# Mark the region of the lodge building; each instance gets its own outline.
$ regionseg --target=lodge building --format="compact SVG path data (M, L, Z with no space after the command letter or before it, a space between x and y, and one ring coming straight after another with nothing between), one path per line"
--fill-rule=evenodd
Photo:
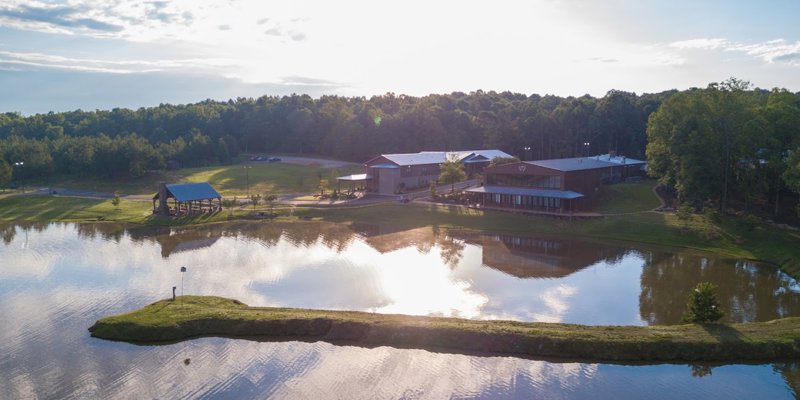
M590 211L594 207L600 187L603 183L611 183L634 179L639 179L645 175L645 161L610 155L519 162L486 168L484 172L484 186L465 190L474 195L476 202L486 207L522 209L559 213L566 213Z
M438 180L440 173L440 165L449 160L457 160L463 164L467 176L471 177L483 171L495 157L507 158L512 156L499 150L468 150L451 152L439 151L424 151L417 153L385 154L372 158L365 163L366 173L363 177L367 191L382 194L392 194L403 193L410 189L425 188L432 182Z

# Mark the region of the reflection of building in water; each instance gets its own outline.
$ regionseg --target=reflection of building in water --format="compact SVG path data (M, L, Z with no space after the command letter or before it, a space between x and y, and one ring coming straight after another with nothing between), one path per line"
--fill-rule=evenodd
M444 230L429 226L412 229L403 229L377 225L353 223L350 227L359 234L368 245L381 253L385 253L411 247L415 248L421 253L430 252L434 246L438 246L443 262L452 267L456 266L461 259L465 245L464 240L458 239L450 235Z
M491 236L480 236L470 241L481 245L483 250L483 264L489 267L519 278L557 278L564 277L603 260L612 261L624 256L627 250L623 248L596 243L559 239L530 237L500 234Z
M430 226L412 229L405 229L376 225L354 223L350 227L363 237L365 242L373 248L381 253L385 253L409 247L415 247L422 252L429 251L436 242L436 237L438 233Z

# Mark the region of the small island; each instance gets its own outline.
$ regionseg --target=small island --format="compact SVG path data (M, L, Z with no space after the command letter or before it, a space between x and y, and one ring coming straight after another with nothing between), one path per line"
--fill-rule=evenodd
M236 300L210 296L182 296L174 300L162 300L130 313L99 319L89 330L93 337L142 344L159 344L210 336L270 341L296 340L307 341L323 341L335 344L369 347L386 346L468 354L503 355L603 362L689 362L693 361L732 362L796 359L800 356L800 318L786 318L767 322L734 324L695 324L639 327L635 326L593 326L553 323L528 323L524 322L378 314L362 312L260 307L250 307Z

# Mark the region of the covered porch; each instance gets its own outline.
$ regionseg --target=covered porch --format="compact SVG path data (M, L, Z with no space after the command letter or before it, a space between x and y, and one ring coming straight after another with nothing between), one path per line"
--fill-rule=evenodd
M367 182L373 178L371 176L365 173L366 174L356 174L344 176L337 177L337 192L342 192L342 184L346 185L346 192L344 193L351 194L357 192L364 191L367 187Z

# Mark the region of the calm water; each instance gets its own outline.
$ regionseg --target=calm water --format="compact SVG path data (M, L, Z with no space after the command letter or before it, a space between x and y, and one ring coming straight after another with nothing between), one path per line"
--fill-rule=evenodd
M298 224L229 224L201 227L157 230L110 225L43 224L39 225L0 225L0 322L0 398L243 398L258 397L297 398L441 398L445 397L522 398L794 398L800 387L800 365L796 362L761 365L663 365L641 366L550 362L504 357L479 357L382 347L374 349L299 342L263 343L209 337L165 346L138 346L90 338L85 328L104 315L129 311L170 295L172 285L188 294L210 294L236 298L252 305L271 305L492 319L638 325L675 323L681 319L687 290L704 279L719 284L719 295L730 321L755 321L800 315L800 284L774 269L743 262L657 250L543 238L492 235L466 235L427 228L405 231L369 226L310 223ZM180 265L189 268L181 277Z

